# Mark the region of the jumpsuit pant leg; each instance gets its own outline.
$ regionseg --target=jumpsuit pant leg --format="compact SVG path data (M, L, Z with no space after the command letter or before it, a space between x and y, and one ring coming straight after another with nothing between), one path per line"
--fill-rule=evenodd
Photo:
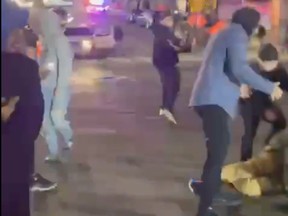
M253 144L261 118L262 113L255 113L255 111L254 111L251 103L244 103L242 104L241 105L241 115L243 120L244 126L244 135L242 136L241 151L241 161L246 161L252 158L253 152Z
M70 125L70 121L67 118L67 112L70 98L70 94L69 89L63 89L59 88L53 100L53 102L51 112L51 117L54 127L63 137L66 144L72 141L73 133L72 129Z
M205 134L207 153L207 158L204 165L203 170L202 177L203 185L203 189L200 195L200 202L198 208L198 212L197 216L206 216L208 209L212 204L213 199L220 189L221 185L221 170L225 159L227 154L228 148L230 144L230 125L232 120L225 110L220 107L216 105L205 105L203 106L194 107L196 111L202 120L204 134Z
M70 43L66 37L61 37L57 42L57 46L58 68L57 66L58 72L58 77L57 82L56 93L52 109L52 119L56 128L60 133L63 137L67 145L72 141L73 133L72 129L70 125L70 122L66 116L71 96L70 83L70 78L72 74L73 70L73 66L74 54L71 47Z
M273 121L272 119L272 121L266 118L265 113L263 116L264 121L268 122L268 123L272 124L272 127L268 135L265 140L265 144L268 145L272 137L279 132L283 130L287 127L287 122L285 116L280 108L276 106L272 106L274 107L268 108L272 111L273 111L276 117Z
M173 113L175 104L180 88L180 74L178 68L175 66L169 66L171 67L167 67L159 68L159 70L162 86L162 108L166 109Z
M59 154L59 150L57 132L54 125L52 118L52 108L54 101L53 102L54 96L54 89L49 87L43 86L42 87L42 91L44 99L44 112L42 130L42 134L45 140L48 145L49 152L52 156L56 156Z
M67 117L67 112L71 96L71 92L69 83L73 68L73 58L68 57L61 53L60 53L58 61L58 79L56 89L56 93L54 97L51 111L51 115L52 121L56 129L63 137L66 144L72 141L73 133L72 129L70 125L70 122Z

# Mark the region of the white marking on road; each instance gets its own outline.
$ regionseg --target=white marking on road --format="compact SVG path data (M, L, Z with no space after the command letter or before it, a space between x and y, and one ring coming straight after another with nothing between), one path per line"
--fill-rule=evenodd
M161 116L146 116L145 119L148 120L156 120L161 119Z
M92 128L88 127L90 128L75 128L74 130L76 134L115 134L118 132L114 129L106 128Z

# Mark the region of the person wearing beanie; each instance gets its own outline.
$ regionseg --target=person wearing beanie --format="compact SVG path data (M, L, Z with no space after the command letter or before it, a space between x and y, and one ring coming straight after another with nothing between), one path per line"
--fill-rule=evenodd
M154 36L153 49L153 58L152 56L153 65L155 66L159 73L162 86L162 104L160 108L159 115L167 118L169 122L172 122L173 124L177 124L176 120L174 116L174 106L180 87L180 74L177 65L179 61L178 56L178 51L180 44L180 40L174 34L172 30L174 24L172 16L168 10L163 12L159 12L154 16L155 21L151 28Z
M238 115L238 109L241 84L246 84L266 95L270 95L272 100L276 100L281 98L283 93L278 83L268 80L255 72L250 66L247 59L247 49L250 37L258 26L260 19L260 14L253 8L245 7L238 10L234 13L230 24L225 28L209 39L208 43L204 51L203 59L194 84L190 100L189 106L194 108L194 109L201 119L205 136L207 152L207 156L200 181L192 179L189 182L189 189L200 197L198 208L197 216L205 216L218 215L211 206L216 200L216 195L220 192L221 182L221 170L227 154L231 136L230 131L230 122Z
M258 90L251 89L250 91L248 86L241 87L243 88L248 88L248 91L244 89L242 96L241 94L242 99L240 100L241 110L241 115L243 119L244 125L244 134L242 138L241 155L241 161L249 160L252 156L253 148L253 142L256 135L259 124L261 120L270 123L272 126L271 130L265 140L265 145L269 144L270 139L278 132L285 129L287 125L285 117L282 110L276 103L271 100L269 96L265 94ZM288 91L288 76L287 72L283 66L279 62L279 58L277 50L272 44L268 43L263 45L258 54L258 62L252 66L256 72L257 72L263 77L273 82L279 82L280 86L283 90Z

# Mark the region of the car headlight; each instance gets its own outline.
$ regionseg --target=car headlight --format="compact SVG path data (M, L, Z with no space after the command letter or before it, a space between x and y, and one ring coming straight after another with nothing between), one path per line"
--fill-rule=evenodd
M91 50L93 45L91 40L83 40L81 43L82 49L85 51L90 51Z

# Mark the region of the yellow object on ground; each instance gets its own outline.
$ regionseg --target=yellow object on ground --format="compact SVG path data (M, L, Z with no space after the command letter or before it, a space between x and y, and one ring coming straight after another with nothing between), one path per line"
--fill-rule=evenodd
M284 175L285 169L284 170L285 156L285 150L288 146L288 142L287 131L284 131L275 136L271 141L270 145L264 148L264 149L260 154L245 162L239 162L232 164L227 165L223 167L221 177L223 182L228 183L233 185L235 189L247 196L257 197L266 194L283 192L285 187L285 179Z

